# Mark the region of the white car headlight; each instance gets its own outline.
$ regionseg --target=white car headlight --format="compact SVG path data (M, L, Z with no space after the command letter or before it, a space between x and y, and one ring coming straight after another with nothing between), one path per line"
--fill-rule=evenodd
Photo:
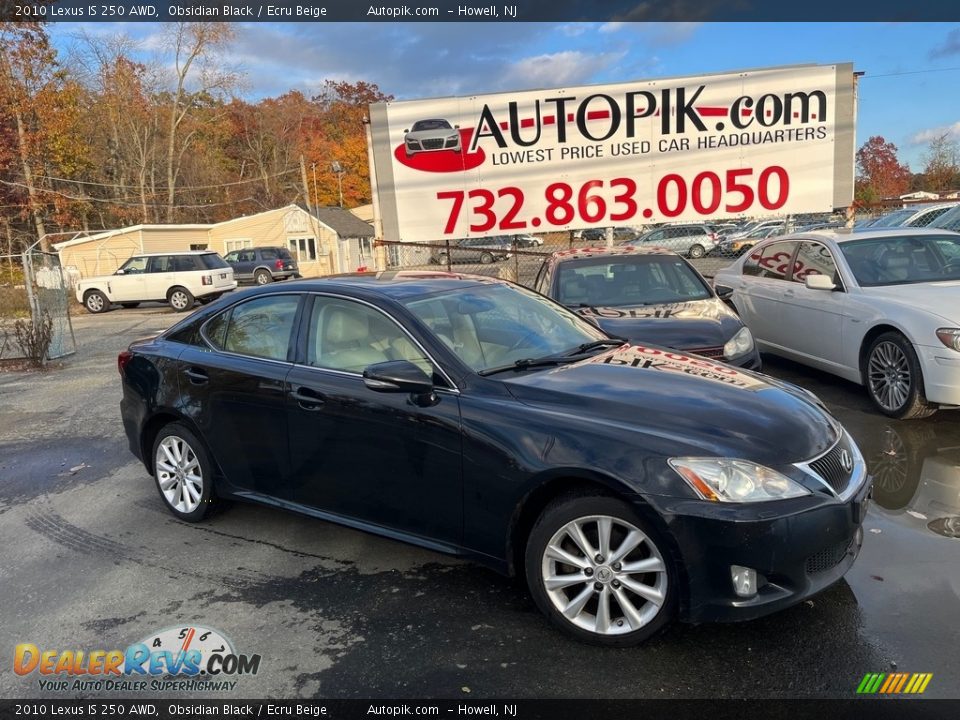
M722 502L757 502L797 497L809 495L810 491L795 481L774 470L745 460L703 457L679 457L670 459L668 463L694 490L703 499Z
M754 341L751 332L747 327L742 327L730 340L726 342L723 348L723 353L726 358L736 357L751 351L754 347Z
M936 333L941 342L950 349L960 352L960 328L938 328Z

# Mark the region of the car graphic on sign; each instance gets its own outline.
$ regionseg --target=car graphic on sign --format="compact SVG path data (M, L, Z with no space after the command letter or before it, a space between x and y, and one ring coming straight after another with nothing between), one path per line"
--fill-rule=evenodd
M449 150L458 153L462 150L458 124L452 126L446 119L426 119L415 122L411 128L405 130L404 143L407 156L409 157L421 152L427 152Z

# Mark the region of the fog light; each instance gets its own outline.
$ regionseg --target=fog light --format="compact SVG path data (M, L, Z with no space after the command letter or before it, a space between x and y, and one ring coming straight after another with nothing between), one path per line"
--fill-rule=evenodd
M755 595L757 591L757 576L756 571L750 568L735 565L731 565L731 576L735 593L740 597L751 597Z

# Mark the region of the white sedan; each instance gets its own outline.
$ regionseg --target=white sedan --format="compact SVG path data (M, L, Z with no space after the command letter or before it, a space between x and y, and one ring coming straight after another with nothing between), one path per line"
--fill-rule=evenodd
M922 418L941 408L960 407L960 234L941 230L902 228L882 231L801 233L765 241L715 276L715 285L733 289L732 300L762 351L780 355L864 385L877 408L891 418Z

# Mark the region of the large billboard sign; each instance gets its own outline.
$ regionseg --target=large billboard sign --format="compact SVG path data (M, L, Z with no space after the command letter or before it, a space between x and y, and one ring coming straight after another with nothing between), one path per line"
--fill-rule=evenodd
M827 212L852 202L855 107L853 67L850 63L772 68L683 78L375 104L370 109L373 174L385 240L417 241L653 223L707 220L720 217Z

